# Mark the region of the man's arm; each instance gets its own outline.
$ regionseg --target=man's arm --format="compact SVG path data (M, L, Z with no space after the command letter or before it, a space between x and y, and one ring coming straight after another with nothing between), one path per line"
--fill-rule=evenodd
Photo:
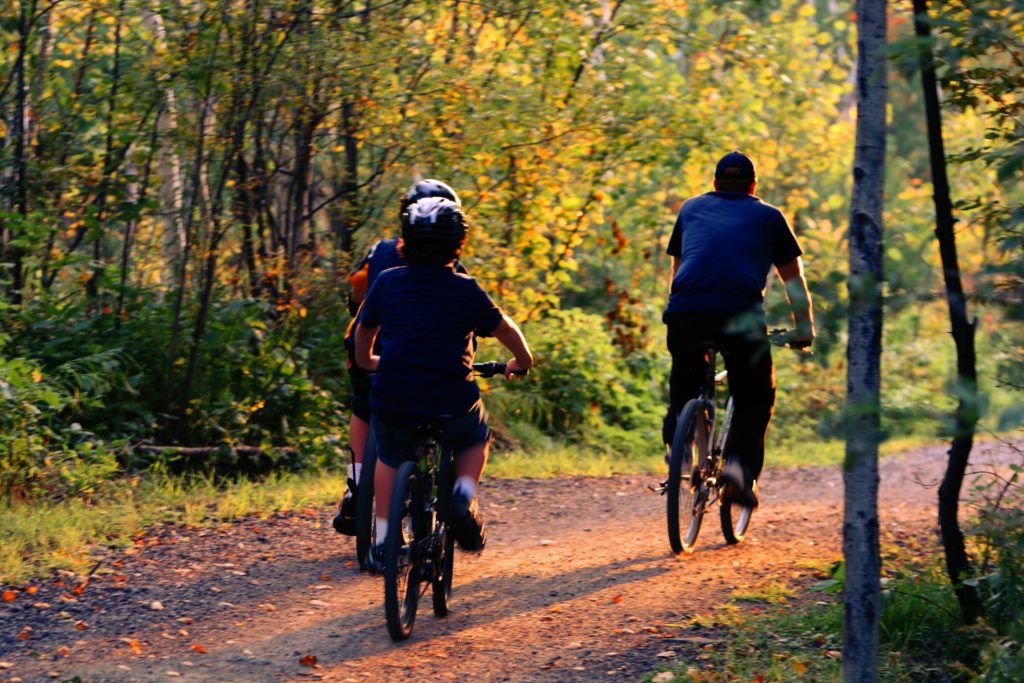
M675 275L678 271L681 264L681 258L677 256L672 256L672 268L669 279L669 289L671 293L671 290Z
M355 360L357 365L362 368L369 371L376 371L379 361L379 356L372 355L371 351L380 328L379 326L371 328L365 327L362 323L356 325L355 336Z
M776 266L777 272L785 284L786 295L792 311L796 328L795 336L793 341L809 343L813 341L815 335L812 304L804 274L802 259L798 257L789 262Z
M515 371L528 370L533 364L533 357L525 337L517 325L508 316L503 314L501 321L492 334L496 338L513 354L514 358L507 363L506 378L512 378Z

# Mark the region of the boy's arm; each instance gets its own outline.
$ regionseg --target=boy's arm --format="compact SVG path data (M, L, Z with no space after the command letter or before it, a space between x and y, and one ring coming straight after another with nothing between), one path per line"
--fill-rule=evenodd
M796 327L794 342L810 345L815 335L812 304L805 277L801 258L798 257L791 261L775 267L785 284L786 295L792 309Z
M371 353L376 337L379 331L380 327L367 328L361 323L356 325L355 336L355 360L357 365L362 368L371 372L376 371L379 361L379 356Z
M669 277L669 291L671 291L675 276L678 271L681 264L681 258L677 256L672 256L672 266L671 271Z
M533 357L525 337L517 325L508 316L503 314L501 321L492 334L515 356L507 363L506 378L513 378L513 372L527 370L533 366Z

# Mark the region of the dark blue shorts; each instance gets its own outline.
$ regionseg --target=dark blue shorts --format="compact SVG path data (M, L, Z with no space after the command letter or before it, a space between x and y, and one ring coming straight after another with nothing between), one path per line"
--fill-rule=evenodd
M423 440L422 427L383 419L376 414L372 414L371 423L376 438L378 459L389 466L398 467L402 462L415 460L417 447ZM468 448L489 442L491 437L487 414L481 401L477 401L467 413L460 416L438 418L443 424L443 432L440 439L442 444L457 453Z

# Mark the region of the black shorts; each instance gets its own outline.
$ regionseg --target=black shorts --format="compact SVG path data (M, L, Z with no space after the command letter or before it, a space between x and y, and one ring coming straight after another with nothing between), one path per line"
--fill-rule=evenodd
M371 418L371 412L369 400L371 388L371 373L356 364L355 359L354 346L345 341L348 360L347 366L352 394L351 401L352 414L368 423Z
M402 462L416 460L416 447L424 440L421 428L415 425L389 421L374 414L371 421L376 441L378 460L392 467L398 467ZM457 453L468 448L489 442L491 437L487 414L482 402L478 400L467 413L459 416L438 418L444 425L440 440L444 445Z

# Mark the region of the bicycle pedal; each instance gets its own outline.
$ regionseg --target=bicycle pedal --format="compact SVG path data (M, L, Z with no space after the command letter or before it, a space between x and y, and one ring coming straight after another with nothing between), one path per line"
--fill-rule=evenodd
M657 493L661 495L665 495L667 491L667 480L657 485L648 484L646 488L650 491Z

